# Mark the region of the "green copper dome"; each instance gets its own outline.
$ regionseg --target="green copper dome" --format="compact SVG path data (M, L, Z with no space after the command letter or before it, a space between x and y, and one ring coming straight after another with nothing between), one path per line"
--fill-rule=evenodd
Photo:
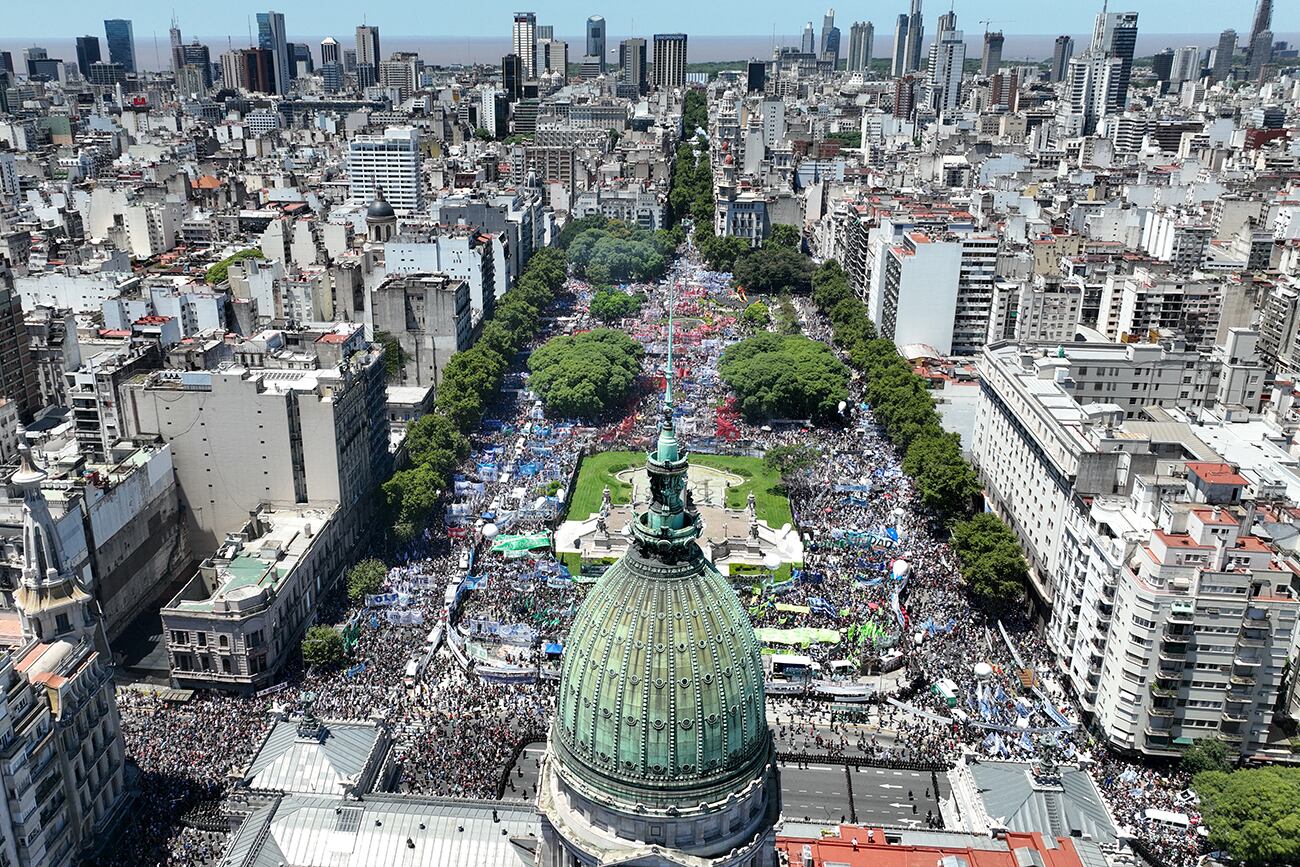
M578 611L564 651L553 743L564 772L623 802L655 808L691 807L735 793L762 773L772 748L765 715L763 665L753 627L735 592L699 548L700 518L686 491L687 455L678 451L669 402L656 450L647 457L652 503L633 522L632 544L626 554L601 577Z

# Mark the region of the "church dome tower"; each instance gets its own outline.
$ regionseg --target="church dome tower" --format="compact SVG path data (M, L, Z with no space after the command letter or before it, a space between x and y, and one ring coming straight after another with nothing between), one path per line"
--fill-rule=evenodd
M377 186L375 193L375 199L367 209L366 213L367 237L369 241L381 243L391 240L396 233L398 220L394 209L384 196L382 188Z
M20 583L14 594L14 604L19 614L24 638L48 642L66 640L76 643L80 639L87 639L103 651L107 652L107 643L97 621L95 600L79 583L74 572L63 558L53 518L40 486L48 475L33 462L30 448L24 444L21 450L21 464L10 480L23 491L23 568Z
M779 791L771 735L766 722L763 667L754 628L736 594L696 543L703 525L687 490L688 455L678 445L672 421L671 327L664 420L655 449L646 457L652 501L631 523L633 545L601 578L580 607L564 649L557 710L539 785L539 807L543 816L542 867L616 863L765 867L775 862L774 827L779 811Z

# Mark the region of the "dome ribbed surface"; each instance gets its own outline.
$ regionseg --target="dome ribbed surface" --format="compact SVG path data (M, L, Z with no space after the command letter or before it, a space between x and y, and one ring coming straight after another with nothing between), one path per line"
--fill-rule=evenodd
M657 806L690 806L734 792L761 773L771 747L765 716L763 666L753 627L736 594L693 540L681 547L682 557L663 559L634 546L598 580L577 613L564 649L554 741L566 769L600 790L623 800Z

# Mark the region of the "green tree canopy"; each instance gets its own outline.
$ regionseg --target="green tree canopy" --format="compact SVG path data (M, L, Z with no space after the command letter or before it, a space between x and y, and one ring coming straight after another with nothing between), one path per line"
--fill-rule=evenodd
M301 643L301 650L304 663L322 669L330 669L338 666L344 660L344 644L342 636L338 629L322 625L314 625L308 629Z
M228 277L228 269L230 265L236 262L252 258L262 259L266 257L259 248L248 248L239 251L221 260L208 268L205 274L205 282L212 285L216 285L225 282Z
M666 272L672 247L665 253L666 238L628 224L610 220L604 228L588 228L573 239L568 248L568 260L577 274L595 283L649 282L659 279Z
M696 226L694 240L706 265L712 270L722 272L732 272L738 258L748 253L751 248L749 243L746 239L734 236L719 237L714 232L711 222L702 222Z
M743 324L752 329L762 329L767 326L771 318L768 306L760 301L753 301L742 312L740 319Z
M808 259L798 250L778 245L769 244L749 251L737 258L732 274L735 284L751 292L760 292L768 294L778 294L782 292L799 292L809 290L812 270Z
M785 247L796 250L800 249L801 234L798 228L792 225L777 224L772 227L771 234L764 243Z
M383 581L387 573L387 569L383 561L376 558L367 558L356 563L347 573L346 581L348 598L354 602L361 600L364 596L378 593L382 587Z
M640 310L645 301L645 295L638 293L630 293L617 290L605 289L595 291L590 304L590 311L593 316L602 321L608 323L634 315Z
M1213 737L1201 737L1184 751L1180 761L1182 770L1194 776L1205 771L1217 771L1230 772L1233 768L1233 758L1229 753L1227 746L1223 741Z
M1300 864L1300 768L1265 767L1228 773L1215 770L1201 772L1193 778L1193 787L1200 798L1200 809L1209 829L1211 843L1248 867Z
M817 464L821 457L821 451L815 447L806 445L785 445L768 449L764 455L764 463L768 468L778 471L783 477L787 477Z
M580 334L555 337L533 352L529 360L529 387L540 395L548 411L563 418L591 418L603 415L624 403L635 386L643 353L641 346L624 332L611 329L598 329Z
M978 604L987 607L1015 605L1023 596L1028 580L1028 569L1017 539L1007 526L997 516L990 513L982 513L954 525L951 540L953 549L959 561L971 595Z
M723 379L736 394L742 411L751 420L770 418L827 418L838 412L838 404L848 398L848 370L825 344L802 336L762 333L727 347L721 357L718 369Z

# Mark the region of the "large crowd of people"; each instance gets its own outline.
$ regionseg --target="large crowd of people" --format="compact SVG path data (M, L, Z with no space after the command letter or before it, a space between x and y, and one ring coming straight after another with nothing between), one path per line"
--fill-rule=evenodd
M560 497L586 449L647 448L659 423L667 305L680 317L675 337L674 398L688 447L754 453L780 445L812 445L819 459L786 480L796 525L804 536L804 561L785 578L737 587L758 628L819 631L787 649L809 656L824 678L839 670L892 670L888 689L881 678L864 719L845 723L811 695L773 695L770 713L778 741L787 752L922 761L952 761L965 749L991 757L1033 759L1046 744L1068 757L1094 757L1093 774L1120 823L1132 828L1171 867L1185 867L1197 854L1195 835L1150 828L1142 811L1171 805L1187 783L1175 774L1156 774L1106 753L1080 726L1054 676L1050 654L1028 622L1011 610L995 621L967 603L955 557L933 530L894 449L874 423L855 383L842 423L836 427L756 426L718 411L728 397L716 371L720 351L743 334L727 276L705 272L694 255L686 255L660 285L637 287L650 297L636 320L625 324L647 346L645 388L622 420L594 428L546 419L520 371L512 372L476 437L443 523L391 558L384 590L401 598L378 607L334 601L320 619L361 626L347 666L331 671L288 671L281 691L262 697L199 695L181 704L125 689L118 694L128 753L140 770L140 807L132 811L132 827L104 864L206 864L220 840L185 825L185 814L222 797L231 771L249 761L270 726L273 707L306 707L325 719L385 718L392 728L403 792L477 798L496 798L521 744L544 737L554 705L554 683L542 663L565 635L587 586L544 550L520 558L491 551L494 537L547 531L563 516ZM573 282L561 328L587 328L590 287ZM829 340L829 326L809 303L796 302L804 333ZM427 633L444 627L454 647L428 652ZM485 673L502 668L535 671L535 676L493 681ZM464 581L449 623L443 621L447 588ZM417 679L405 675L412 659L421 661ZM949 683L951 695L931 687Z

